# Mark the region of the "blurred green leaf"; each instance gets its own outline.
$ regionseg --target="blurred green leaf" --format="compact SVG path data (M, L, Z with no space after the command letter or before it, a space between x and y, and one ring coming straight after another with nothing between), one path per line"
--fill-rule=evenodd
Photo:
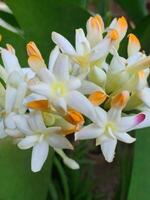
M30 168L31 158L31 151L23 151L17 148L17 147L7 140L5 140L0 142L0 183L1 187L0 188L0 199L3 200L42 200L46 199L48 189L48 185L49 181L52 161L52 154L53 156L52 150L49 156L49 157L40 173L33 173Z
M141 22L142 23L137 24L135 31L134 31L139 38L142 46L142 50L143 49L148 53L150 53L150 38L149 40L150 36L149 38L150 34L150 16L148 16L144 18L143 19Z
M0 18L2 19L11 25L15 27L20 28L16 20L13 15L13 14L5 12L5 11L0 10Z
M67 1L59 0L43 0L45 1L39 0L28 0L24 1L20 0L6 0L6 2L12 11L13 11L14 15L18 22L21 28L24 32L24 36L27 42L28 41L33 40L36 42L40 49L47 61L48 59L50 50L54 45L51 40L51 35L52 31L56 31L59 32L69 39L69 40L74 41L74 32L75 28L84 27L85 27L86 20L88 19L89 15L88 13L81 8L73 4L67 3L65 2Z
M142 18L148 14L146 7L146 0L114 0L120 4L120 5L125 11L130 18L136 23L140 22Z
M71 2L80 6L84 8L88 7L87 6L88 0L72 0ZM69 2L71 1L69 0L65 0Z
M131 180L128 198L128 200L148 200L149 198L150 177L150 154L150 128L146 128L148 129L139 130L136 132L136 136L137 140L135 144L135 151L133 163L132 175Z

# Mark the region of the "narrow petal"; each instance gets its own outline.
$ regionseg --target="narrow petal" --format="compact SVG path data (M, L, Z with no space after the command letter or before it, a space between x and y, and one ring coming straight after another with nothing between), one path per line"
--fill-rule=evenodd
M76 29L76 50L78 55L84 55L84 54L89 52L90 50L90 46L89 42L86 37L84 33L83 29L79 28L81 29Z
M33 172L37 172L40 171L43 166L45 161L46 161L48 155L49 147L47 143L48 142L42 141L40 142L33 147L32 153L31 164L31 168Z
M61 54L60 54L57 59L56 61L53 69L53 73L54 73L57 79L57 80L62 81L67 81L69 78L69 63L68 56Z
M20 69L20 65L18 60L16 56L7 50L2 48L1 49L1 54L2 58L5 68L9 74L14 71L19 71Z
M50 94L50 87L48 87L48 85L44 83L40 82L42 83L40 83L33 85L29 85L29 89L34 92L44 96L48 98L49 98Z
M34 135L30 135L32 136L28 136L22 139L21 140L18 144L17 144L19 148L25 150L30 148L34 146L38 139L38 136Z
M62 114L66 113L67 109L67 107L66 100L62 97L56 97L53 101L53 105L57 111L61 112Z
M38 71L37 75L38 74L40 80L48 84L52 84L55 80L56 82L56 79L53 73L46 68L42 68Z
M132 137L128 134L125 132L118 132L120 133L116 133L115 135L117 138L119 140L126 143L131 143L135 142L136 139Z
M101 145L101 149L106 161L108 162L112 162L114 158L115 154L116 144L117 146L117 140L115 139L109 139L109 138L105 140Z
M81 80L79 78L75 77L72 76L72 78L71 76L68 82L68 86L67 84L68 89L72 90L76 90L76 89L80 88L81 84Z
M32 135L33 133L29 126L27 119L24 115L16 115L14 118L14 120L18 129L20 130L20 132L24 133L26 135Z
M0 139L1 139L7 136L7 132L6 134L4 127L4 123L3 119L0 119Z
M143 111L145 112L141 113L145 115L145 119L134 128L138 129L143 128L150 127L150 111L149 110L147 111Z
M16 89L8 85L6 91L6 95L5 99L6 97L5 103L5 107L6 113L10 113L12 110L15 103L17 91Z
M65 149L73 149L73 147L71 143L70 143L68 139L61 135L57 134L51 134L48 138L48 142L50 146L54 148Z
M133 55L139 51L141 47L140 43L138 39L135 35L131 33L131 34L128 35L128 57L132 56Z
M42 130L46 128L43 120L41 112L36 111L31 113L30 114L30 115L28 119L28 122L32 128L32 130Z
M79 87L79 91L83 94L88 95L86 94L90 94L94 92L99 91L103 92L104 90L100 87L94 83L86 80L83 80L80 89Z
M99 137L103 132L103 129L102 129L94 124L91 124L83 128L79 131L75 133L75 140L79 140L92 139Z
M84 115L86 116L93 121L96 121L97 119L95 111L93 106L87 98L80 93L76 91L72 91L74 92L70 92L67 96L66 99L69 106L73 108L79 112L80 112Z
M145 116L147 119L147 116L143 113L138 114L133 116L126 117L122 117L121 120L118 125L119 127L119 132L128 132L132 130L136 129L136 127L140 125L142 122L145 123L144 120L145 122Z
M95 15L97 16L92 17L91 16L87 22L86 26L87 30L87 37L89 41L91 46L93 47L99 42L100 42L102 38L102 34L104 30L104 23L100 15Z
M9 136L16 138L21 137L23 137L23 134L17 129L5 129L5 133Z
M75 55L76 53L73 47L68 40L58 33L54 32L52 32L52 39L55 44L58 45L62 52L66 53L70 55Z
M150 108L150 88L146 87L144 88L138 92L138 94L141 100Z
M53 70L53 68L57 58L58 58L59 53L60 55L59 47L58 46L54 46L56 47L51 51L49 59L48 69L52 72Z

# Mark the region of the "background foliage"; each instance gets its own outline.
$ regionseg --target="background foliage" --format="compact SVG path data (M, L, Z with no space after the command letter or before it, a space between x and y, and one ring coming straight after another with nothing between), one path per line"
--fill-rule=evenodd
M53 151L50 151L49 158L41 172L36 174L31 173L30 168L30 151L23 152L18 150L7 141L0 144L0 200L56 200L60 199L69 200L90 200L94 199L101 200L113 199L118 200L149 200L150 172L150 158L149 154L150 150L150 129L137 131L136 136L137 140L134 146L123 146L118 149L118 157L113 165L105 164L102 158L96 154L100 154L99 150L93 150L93 146L86 142L77 144L76 149L72 156L81 164L81 169L75 172L68 169L63 165L58 157L54 155ZM74 43L74 29L81 27L85 28L85 24L90 14L95 12L101 14L107 24L112 17L116 16L119 8L119 15L125 15L128 19L130 27L130 31L138 35L142 43L142 47L148 54L150 51L150 38L149 40L150 28L149 3L145 0L116 0L115 2L107 0L24 0L5 0L5 2L13 12L11 13L0 11L0 18L4 20L14 28L13 32L1 26L0 27L0 33L2 36L1 47L7 43L11 43L15 47L17 55L20 59L22 67L27 66L27 57L25 49L27 43L32 40L38 45L47 62L50 51L54 46L50 38L52 31L58 31ZM100 170L95 170L94 166L96 162L100 163L98 166ZM88 159L92 153L97 159ZM116 186L110 189L111 184ZM93 171L97 171L95 175ZM106 186L104 190L103 184ZM96 180L94 176L98 177Z

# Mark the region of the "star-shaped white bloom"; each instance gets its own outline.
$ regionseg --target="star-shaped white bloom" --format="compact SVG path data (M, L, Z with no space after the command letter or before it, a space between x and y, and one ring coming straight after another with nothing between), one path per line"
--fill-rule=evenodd
M71 107L75 109L83 114L87 116L91 115L92 118L96 117L95 112L91 103L90 102L83 94L87 94L93 91L101 90L101 88L93 83L86 81L84 85L83 84L81 88L81 80L78 78L70 75L69 70L70 63L69 62L68 56L64 55L59 52L58 55L56 52L52 52L49 63L49 68L47 68L44 62L38 55L34 56L33 54L29 56L29 64L30 66L37 75L39 79L40 80L36 81L29 82L29 89L33 92L42 95L48 99L51 106L52 105L57 111L62 112L66 112L68 107Z
M97 123L93 123L85 127L79 131L75 133L75 139L78 140L88 139L92 139L96 138L96 145L101 145L101 149L105 158L108 162L112 162L115 154L115 149L117 144L117 140L119 140L126 143L131 143L135 141L135 138L134 138L127 134L127 132L128 132L135 129L137 125L141 123L145 118L145 115L142 113L132 116L126 117L121 117L122 108L123 108L127 101L128 97L128 93L129 92L125 91L120 94L116 96L113 100L111 109L107 112L101 108L100 107L96 107L95 109L97 113Z
M61 154L61 150L60 152L59 149L73 149L72 145L66 137L61 134L61 127L50 127L46 128L42 116L40 112L32 112L28 115L16 116L15 119L16 124L19 131L24 134L24 137L20 138L18 143L18 147L25 150L26 149L33 148L32 153L31 164L31 168L33 172L35 172L40 171L44 163L47 158L49 149L49 146L57 150L58 149L57 153ZM65 159L65 157L63 153L62 154L63 159Z

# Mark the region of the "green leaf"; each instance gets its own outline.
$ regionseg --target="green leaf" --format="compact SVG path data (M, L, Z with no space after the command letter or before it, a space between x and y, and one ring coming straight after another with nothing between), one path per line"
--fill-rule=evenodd
M150 39L150 33L149 35L150 31L150 16L148 16L142 19L144 20L140 21L142 22L138 24L134 32L135 32L138 37L139 37L142 47L142 49L143 49L148 53L150 53L150 41L149 37Z
M46 199L48 189L48 185L50 176L51 167L52 161L51 163L53 153L51 150L51 152L48 159L44 165L43 169L38 173L33 173L30 168L31 158L31 151L24 151L17 148L17 147L7 140L1 140L0 145L0 183L1 187L0 188L0 199L3 200L42 200Z
M150 135L150 128L145 128L147 129L142 129L137 131L136 136L137 140L135 144L135 151L133 163L132 175L131 180L128 198L128 200L147 200L149 199L149 195L150 177Z
M20 28L16 20L13 15L13 14L5 12L5 11L0 10L0 18L1 18L9 24L15 27Z
M136 23L139 23L137 22L141 21L142 18L148 14L146 7L146 0L114 0L120 4L120 5L125 11L130 18Z
M46 60L48 60L50 50L54 45L51 40L51 34L53 30L62 34L69 39L69 40L74 41L74 29L76 28L85 27L86 20L88 19L89 15L86 11L79 7L62 0L44 0L46 1L38 0L28 0L24 1L20 0L6 0L6 2L12 11L13 11L14 15L18 22L21 28L24 32L24 36L26 40L27 41L34 40L38 45Z

